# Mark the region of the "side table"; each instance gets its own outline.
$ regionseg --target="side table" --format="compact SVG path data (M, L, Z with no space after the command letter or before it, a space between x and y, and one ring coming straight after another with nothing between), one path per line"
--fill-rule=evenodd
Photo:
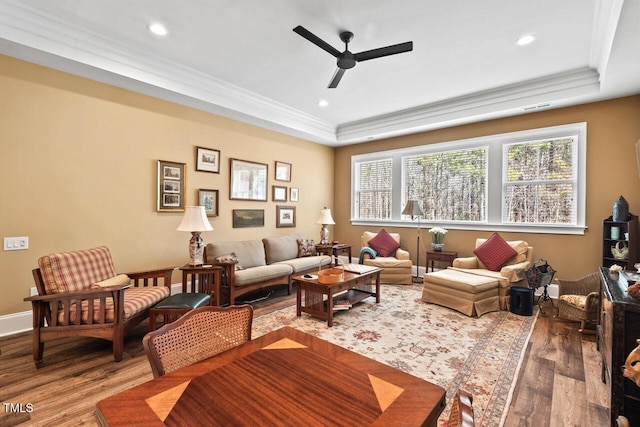
M212 299L211 305L220 306L220 293L221 273L223 267L216 265L212 265L192 266L187 264L179 268L182 272L182 292L187 293L187 283L191 282L191 292L196 292L209 294Z
M163 316L164 324L166 324L174 321L192 309L207 305L214 305L219 306L220 284L222 267L210 265L196 266L185 265L179 269L182 270L182 293L171 295L149 310L149 326L151 331L155 330L157 316ZM190 277L191 285L191 292L187 292L187 284Z
M316 253L323 254L336 257L337 258L339 254L347 254L348 258L348 263L351 263L351 254L352 249L351 245L345 244L325 244L327 245L320 244L316 244Z
M453 260L458 257L458 252L448 251L426 251L426 257L425 272L428 272L429 262L431 262L431 271L434 272L434 262L437 261L446 262L452 265Z

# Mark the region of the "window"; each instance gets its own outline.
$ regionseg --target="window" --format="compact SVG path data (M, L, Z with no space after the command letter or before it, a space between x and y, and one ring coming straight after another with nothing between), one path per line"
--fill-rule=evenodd
M424 214L420 219L431 225L442 225L452 228L542 232L575 234L584 232L586 143L586 123L574 124L428 145L361 155L352 156L352 222L359 225L384 224L403 226L412 219L401 214L402 208L408 200L417 200Z
M512 144L505 144L503 148L503 186L503 223L548 224L564 224L577 225L576 211L577 177L574 158L577 136L572 137Z
M486 185L487 147L407 156L402 158L403 193L405 193L405 200L418 200L423 211L425 220L446 221L486 221Z
M357 217L361 219L391 219L392 171L392 163L390 159L384 159L382 160L361 162L356 165L357 197Z

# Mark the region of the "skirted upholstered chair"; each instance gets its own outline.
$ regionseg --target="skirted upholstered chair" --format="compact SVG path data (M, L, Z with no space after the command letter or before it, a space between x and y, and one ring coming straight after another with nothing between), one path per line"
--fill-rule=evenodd
M586 322L596 322L598 319L598 305L600 282L600 274L595 272L577 280L572 280L558 279L559 287L559 294L557 302L558 306L558 313L557 317L573 320L577 320L581 322L579 332L592 332L586 329Z
M488 239L476 239L474 251L474 256L457 258L453 261L452 266L444 270L425 274L423 278L423 301L440 305L454 309L470 316L480 316L490 311L509 310L510 287L515 286L528 286L524 272L531 266L533 258L533 249L524 241L505 241L499 234L495 233Z
M384 229L377 233L365 231L361 237L362 248L360 254L360 263L367 265L378 267L383 269L380 275L380 279L381 283L394 284L412 284L412 263L409 252L400 248L400 235L397 233L389 233Z

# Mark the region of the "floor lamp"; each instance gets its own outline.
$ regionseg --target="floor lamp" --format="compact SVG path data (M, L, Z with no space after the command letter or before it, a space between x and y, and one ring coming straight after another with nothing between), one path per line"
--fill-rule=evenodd
M418 217L417 240L417 257L416 276L413 277L419 277L419 271L420 263L419 265L420 243L420 217L424 215L417 201L413 200L409 200L405 206L402 212L403 215L410 215L412 220L417 216Z

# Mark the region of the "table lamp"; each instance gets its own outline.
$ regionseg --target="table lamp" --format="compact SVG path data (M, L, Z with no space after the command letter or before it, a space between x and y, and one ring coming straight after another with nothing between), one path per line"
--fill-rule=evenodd
M207 218L204 206L187 206L185 210L184 216L182 221L176 231L187 231L192 233L189 245L189 252L190 258L189 265L194 266L203 265L203 258L204 244L200 233L203 231L212 231L213 229Z
M335 224L331 214L331 210L325 207L321 210L320 217L317 219L316 224L321 224L322 226L321 231L321 235L320 244L329 244L329 231L327 225L331 224Z
M416 215L418 217L417 240L416 276L413 277L419 277L419 269L420 265L419 261L420 247L420 217L424 215L417 201L413 200L409 200L405 206L402 212L403 215L410 215L412 220L413 220Z

